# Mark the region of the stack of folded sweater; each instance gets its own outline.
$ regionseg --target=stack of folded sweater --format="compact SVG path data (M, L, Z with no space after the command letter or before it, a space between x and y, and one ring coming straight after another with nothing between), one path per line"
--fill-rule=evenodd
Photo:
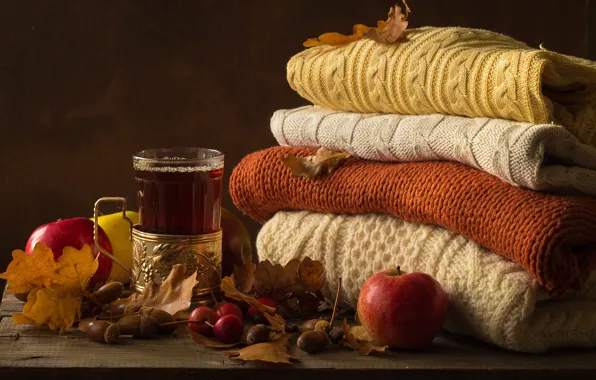
M596 347L596 270L596 204L596 70L596 63L529 47L506 36L482 30L428 27L406 31L407 41L389 45L364 39L339 47L324 46L308 49L294 56L288 64L288 80L293 89L315 105L275 112L270 127L280 146L247 155L234 170L229 188L237 207L264 224L256 240L260 258L282 263L306 256L325 262L328 292L336 287L339 276L344 279L343 298L355 307L361 285L375 272L400 264L404 270L428 272L442 283L450 299L445 329L518 351L539 352L559 347ZM349 153L351 157L332 173L319 179L297 178L279 159L288 155L309 156L320 146Z

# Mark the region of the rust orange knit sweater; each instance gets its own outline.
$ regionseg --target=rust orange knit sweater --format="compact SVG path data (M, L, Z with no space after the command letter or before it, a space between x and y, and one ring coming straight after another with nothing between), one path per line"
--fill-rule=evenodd
M560 294L568 290L580 288L596 263L596 199L551 195L515 187L489 174L456 162L385 163L351 158L330 175L316 180L293 177L290 170L278 159L291 153L305 157L315 153L315 149L303 148L275 147L247 155L233 171L230 181L230 194L238 208L260 222L268 221L278 210L305 210L343 214L385 213L413 222L441 225L471 239L501 255L520 264L539 281L541 285L554 294Z

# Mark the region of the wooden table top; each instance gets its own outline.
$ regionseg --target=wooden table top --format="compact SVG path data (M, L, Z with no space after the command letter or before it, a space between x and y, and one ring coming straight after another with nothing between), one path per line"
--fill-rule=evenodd
M110 380L138 378L142 380L172 378L232 379L284 380L305 379L345 380L352 377L399 380L410 379L510 379L596 378L596 350L578 350L536 355L522 354L491 347L468 338L447 334L439 335L428 349L418 352L396 351L387 356L375 356L363 357L348 349L338 349L314 355L308 355L294 347L289 350L301 362L291 365L278 365L256 362L244 363L230 360L217 350L196 345L185 332L154 340L132 341L112 346L89 341L84 334L74 329L62 335L39 327L13 325L10 314L21 311L23 304L7 292L3 298L0 309L0 379L58 378L97 379Z

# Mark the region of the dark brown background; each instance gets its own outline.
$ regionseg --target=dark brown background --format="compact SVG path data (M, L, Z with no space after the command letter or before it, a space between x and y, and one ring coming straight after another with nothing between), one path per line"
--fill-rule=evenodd
M354 23L374 24L377 19L384 19L393 0L223 0L167 1L1 0L0 5L0 160L2 180L0 231L0 271L9 262L11 249L23 248L29 234L38 225L60 218L91 215L93 202L100 196L126 196L134 202L131 156L135 151L151 147L189 145L217 148L225 151L227 176L240 158L248 153L275 144L268 130L269 117L277 109L307 104L288 87L285 77L285 65L290 56L300 51L303 39L328 31L349 32ZM596 37L594 26L596 0L511 0L489 1L467 0L410 0L413 11L409 27L458 25L488 29L508 34L536 47L542 42L550 50L596 59ZM245 218L254 239L258 228L257 224ZM233 209L227 193L224 205Z

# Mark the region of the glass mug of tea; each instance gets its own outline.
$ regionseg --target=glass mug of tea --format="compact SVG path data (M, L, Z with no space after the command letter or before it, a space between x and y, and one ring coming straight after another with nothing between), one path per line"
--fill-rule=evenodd
M166 279L175 264L185 265L187 275L197 272L198 285L194 288L194 301L209 303L211 292L218 292L221 279L222 245L221 215L224 160L224 154L216 150L201 148L162 148L144 150L133 155L133 166L135 174L137 204L139 216L139 223L131 227L133 265L131 272L131 287L140 293L148 284L161 283ZM106 201L121 201L123 205L123 217L125 217L126 203L125 198L102 198L96 202L95 214L100 203Z

